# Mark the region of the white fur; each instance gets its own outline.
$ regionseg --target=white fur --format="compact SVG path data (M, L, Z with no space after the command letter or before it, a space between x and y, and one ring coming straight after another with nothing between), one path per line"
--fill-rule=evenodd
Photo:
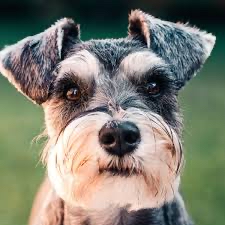
M99 74L99 62L96 57L94 57L91 53L86 50L81 50L81 51L74 55L62 61L60 65L61 67L60 71L59 72L59 76L62 75L62 76L66 73L72 72L83 79L89 79L95 77Z
M165 62L160 58L156 56L153 52L147 51L141 51L139 52L131 53L123 59L120 65L119 70L124 77L126 78L132 76L133 76L137 79L142 77L141 76L146 74L151 69L155 66L161 65L165 65Z
M123 162L117 157L108 155L101 147L98 142L98 133L102 126L108 121L114 119L104 113L93 113L81 118L74 120L65 130L59 138L56 144L52 146L48 159L48 171L49 177L58 195L64 199L68 204L90 210L101 210L111 206L119 206L123 207L130 205L131 209L150 208L159 206L173 198L178 189L179 181L179 174L176 174L181 149L179 147L178 138L175 132L166 125L159 116L154 114L148 115L139 110L129 109L118 119L122 121L129 121L133 122L139 127L141 134L141 142L138 148L132 155L124 157ZM100 171L113 165L122 168L128 168L131 173L129 177L119 176L114 176L108 172L99 173ZM137 174L131 174L134 169L140 172ZM169 137L164 129L170 132L171 137ZM158 125L158 119L162 124ZM173 138L174 144L170 139Z

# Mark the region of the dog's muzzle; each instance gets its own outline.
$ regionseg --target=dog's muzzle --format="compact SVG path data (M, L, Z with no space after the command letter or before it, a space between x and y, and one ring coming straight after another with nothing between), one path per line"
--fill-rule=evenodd
M140 142L141 138L140 136L140 132L138 128L134 123L127 121L123 122L117 121L113 120L115 121L110 121L105 124L104 124L99 133L99 142L102 148L108 152L109 154L114 155L121 157L127 154L131 154L138 146Z
M82 117L73 120L59 136L50 151L48 157L48 174L52 184L59 196L67 203L76 206L83 207L87 209L104 209L112 205L123 207L127 205L131 205L133 209L158 207L173 198L178 189L180 168L182 164L182 150L178 135L159 115L151 113L147 113L135 108L129 108L122 114L112 117L106 113L100 112L94 112Z

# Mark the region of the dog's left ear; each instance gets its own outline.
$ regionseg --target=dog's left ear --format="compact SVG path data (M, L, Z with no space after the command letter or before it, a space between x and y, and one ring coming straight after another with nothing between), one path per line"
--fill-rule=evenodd
M192 78L201 67L209 56L214 46L216 37L211 34L207 33L196 28L191 27L186 24L167 22L153 17L139 10L133 10L129 16L129 36L132 38L137 38L145 43L148 47L151 50L164 60L168 64L171 66L173 74L174 74L178 89L185 85L186 82Z
M68 49L79 41L79 25L75 24L73 20L65 18L60 20L54 25L43 32L34 36L28 37L17 43L4 49L0 53L0 72L21 92L36 103L41 104L47 100L51 83L53 78L52 72L63 58Z

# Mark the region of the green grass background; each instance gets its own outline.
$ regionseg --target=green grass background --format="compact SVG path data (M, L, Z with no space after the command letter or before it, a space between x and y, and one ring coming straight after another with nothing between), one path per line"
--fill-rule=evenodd
M217 34L217 42L215 50L203 69L194 80L193 79L181 93L180 100L183 111L185 124L184 137L184 141L186 160L186 165L183 172L181 190L184 196L187 207L190 213L197 225L225 225L225 219L225 113L225 48L224 35L221 29L213 27L213 31ZM19 93L10 85L6 79L0 76L0 202L0 225L26 225L33 198L44 173L44 169L40 163L38 165L38 156L42 147L41 144L31 144L32 139L43 129L43 113L40 107L34 105ZM22 24L18 21L17 25L1 23L0 47L1 46L15 42L28 35L42 31L46 27L39 23L35 24L29 24L29 20ZM91 37L118 37L125 34L125 26L117 27L98 27L98 30L93 24L83 28L83 35L84 39Z

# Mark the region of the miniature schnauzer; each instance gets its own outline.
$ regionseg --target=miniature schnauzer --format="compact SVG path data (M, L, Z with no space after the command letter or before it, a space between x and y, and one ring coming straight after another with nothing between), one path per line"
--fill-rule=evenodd
M133 10L129 17L129 30L127 38L81 41L79 26L71 19L62 19L45 31L37 35L26 38L12 46L7 47L0 52L0 71L16 88L31 100L43 107L45 114L45 121L48 138L42 157L47 166L47 175L38 193L33 207L30 224L35 225L172 225L188 225L193 224L186 211L181 197L178 190L183 162L183 155L181 139L182 122L177 99L179 91L199 70L211 53L215 42L215 36L185 24L163 21L145 13L139 10Z

